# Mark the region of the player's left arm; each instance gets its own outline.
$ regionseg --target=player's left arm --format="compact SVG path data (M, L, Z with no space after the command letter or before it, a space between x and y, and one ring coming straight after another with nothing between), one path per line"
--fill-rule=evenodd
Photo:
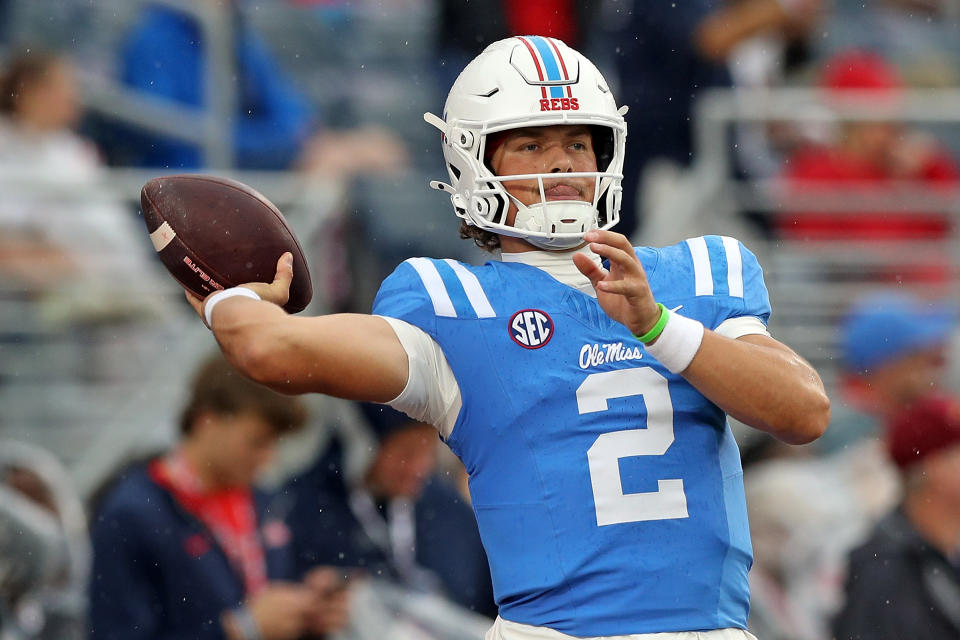
M701 343L689 365L679 373L705 396L734 418L790 444L806 444L822 435L829 421L830 403L821 380L814 368L790 348L766 335L746 335L733 340L705 328ZM609 231L591 231L585 237L593 251L609 261L609 270L602 268L582 254L575 255L574 260L580 271L590 279L598 293L598 301L610 317L624 324L635 335L643 335L657 323L660 313L639 259L625 236Z
M766 432L789 444L806 444L821 436L826 430L830 414L830 403L819 375L811 365L783 343L764 335L746 335L734 340L706 329L699 349L690 364L681 374L697 389L732 417L748 425Z

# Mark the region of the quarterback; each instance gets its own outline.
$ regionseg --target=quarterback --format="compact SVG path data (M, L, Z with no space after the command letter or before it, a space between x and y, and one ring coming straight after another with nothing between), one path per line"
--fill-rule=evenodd
M439 130L450 181L430 183L448 194L464 235L500 255L481 267L430 257L405 260L381 285L372 313L299 318L282 311L292 276L290 255L281 256L273 283L254 283L191 301L231 361L249 377L284 393L316 392L388 404L434 426L468 469L473 506L489 561L499 613L487 639L646 638L748 639L748 574L752 557L738 449L726 421L728 415L791 444L809 443L825 432L830 404L814 368L768 333L769 301L758 260L736 238L701 236L664 248L632 247L625 237L610 230L618 221L626 124L605 81L590 61L558 40L525 35L493 43L464 69L448 95L443 116L424 115Z

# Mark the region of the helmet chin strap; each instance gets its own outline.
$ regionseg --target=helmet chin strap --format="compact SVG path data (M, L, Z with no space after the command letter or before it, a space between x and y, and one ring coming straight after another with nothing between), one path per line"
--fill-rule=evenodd
M518 232L518 236L537 247L550 250L574 248L583 242L583 236L587 231L597 228L598 212L594 204L587 201L549 201L527 206L519 206L514 225ZM544 237L540 235L529 235L525 232L554 235L564 234L560 237Z

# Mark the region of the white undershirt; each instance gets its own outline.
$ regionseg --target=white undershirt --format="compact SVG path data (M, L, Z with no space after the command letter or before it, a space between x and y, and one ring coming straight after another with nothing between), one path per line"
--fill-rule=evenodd
M408 355L409 369L407 384L402 392L394 399L386 404L416 419L436 426L445 440L451 434L462 405L460 389L452 370L440 346L426 332L411 324L395 318L380 316L390 324ZM533 251L518 253L502 253L502 262L519 262L542 269L560 282L593 297L597 295L588 278L579 271L572 260L573 253L585 253L599 264L602 259L587 247L571 251ZM770 335L760 318L749 316L742 316L725 320L713 331L730 338L735 339L745 335Z
M593 252L585 245L582 249L567 251L532 251L517 253L501 253L501 262L518 262L539 268L545 271L558 281L574 288L596 299L596 293L589 279L581 273L574 263L572 258L574 253L583 253L589 256L598 266L602 261L600 256Z

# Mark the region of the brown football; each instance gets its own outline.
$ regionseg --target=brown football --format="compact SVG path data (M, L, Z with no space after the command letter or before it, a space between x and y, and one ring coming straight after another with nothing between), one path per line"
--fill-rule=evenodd
M226 178L199 174L166 176L151 179L141 189L141 207L148 232L159 257L172 276L183 286L202 298L215 291L251 282L271 282L275 274L277 261L285 251L293 254L293 276L289 300L284 307L290 314L302 311L312 299L312 282L301 246L280 211L260 193L245 184Z

